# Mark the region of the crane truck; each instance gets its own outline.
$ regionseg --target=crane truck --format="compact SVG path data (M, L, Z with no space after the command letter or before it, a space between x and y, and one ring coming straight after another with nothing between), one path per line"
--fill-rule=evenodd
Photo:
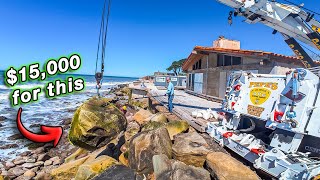
M266 173L275 178L282 179L320 179L320 87L319 70L315 63L299 44L297 40L320 50L319 41L320 37L319 32L320 23L314 19L314 15L306 12L299 6L282 4L274 1L262 0L217 0L235 9L229 16L244 16L247 23L262 23L281 33L290 47L304 64L305 68L298 68L288 72L284 75L256 74L250 72L236 71L230 74L227 84L227 90L217 122L209 122L207 126L207 133L217 141L220 145L228 148L252 163L255 168Z

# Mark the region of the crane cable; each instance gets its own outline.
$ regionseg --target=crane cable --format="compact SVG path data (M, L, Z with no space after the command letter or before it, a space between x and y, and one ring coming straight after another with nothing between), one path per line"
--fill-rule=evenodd
M102 16L100 27L100 30L98 43L98 47L96 59L95 76L96 81L97 85L96 84L97 94L99 98L100 96L99 90L101 89L102 79L103 79L104 67L105 56L106 42L108 30L109 21L111 6L111 0L108 0L108 11L106 17L105 16L106 7L107 3L107 0L104 1L104 6ZM100 43L101 45L101 70L102 71L98 72L98 64L100 52ZM106 18L106 23L105 21Z
M282 0L284 1L291 4L292 5L294 5L299 7L311 13L318 15L320 15L320 13L318 13L314 11L304 7L299 6L299 5L288 0Z

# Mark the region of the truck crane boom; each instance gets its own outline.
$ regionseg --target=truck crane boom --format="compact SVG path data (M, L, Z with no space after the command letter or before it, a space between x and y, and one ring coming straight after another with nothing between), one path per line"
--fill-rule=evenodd
M286 42L289 46L299 58L305 66L306 68L310 68L315 66L315 65L311 57L305 52L301 46L295 39L296 39L308 45L320 50L320 22L314 19L314 14L309 13L304 11L300 6L284 4L275 1L261 0L216 0L219 2L233 8L234 12L230 15L229 20L232 20L232 14L242 16L246 18L245 22L252 24L259 22L268 26L274 29L274 33L279 32L284 36Z

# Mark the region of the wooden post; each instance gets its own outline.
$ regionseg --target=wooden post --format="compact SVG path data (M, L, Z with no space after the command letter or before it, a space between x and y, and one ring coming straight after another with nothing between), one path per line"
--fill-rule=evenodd
M130 88L128 99L128 104L131 105L132 101L132 96L133 90Z

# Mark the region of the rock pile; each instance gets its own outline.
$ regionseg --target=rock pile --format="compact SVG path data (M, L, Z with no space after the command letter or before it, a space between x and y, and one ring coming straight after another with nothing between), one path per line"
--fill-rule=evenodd
M215 179L259 179L257 175L248 168L228 155L220 152L216 152L217 148L213 147L203 135L198 133L183 120L173 120L161 112L155 114L147 110L147 102L141 101L130 104L125 103L123 99L128 99L128 90L121 89L116 92L117 96L112 100L104 98L94 98L90 99L78 108L74 115L68 137L71 143L80 148L68 157L52 156L52 153L46 153L44 148L34 151L22 158L18 158L13 161L8 161L4 166L5 170L1 174L7 177L21 179L27 179L86 180L90 179L135 180L178 180L183 179L194 180L201 179L206 180ZM127 106L127 111L120 110L123 105ZM64 124L69 124L66 120Z

